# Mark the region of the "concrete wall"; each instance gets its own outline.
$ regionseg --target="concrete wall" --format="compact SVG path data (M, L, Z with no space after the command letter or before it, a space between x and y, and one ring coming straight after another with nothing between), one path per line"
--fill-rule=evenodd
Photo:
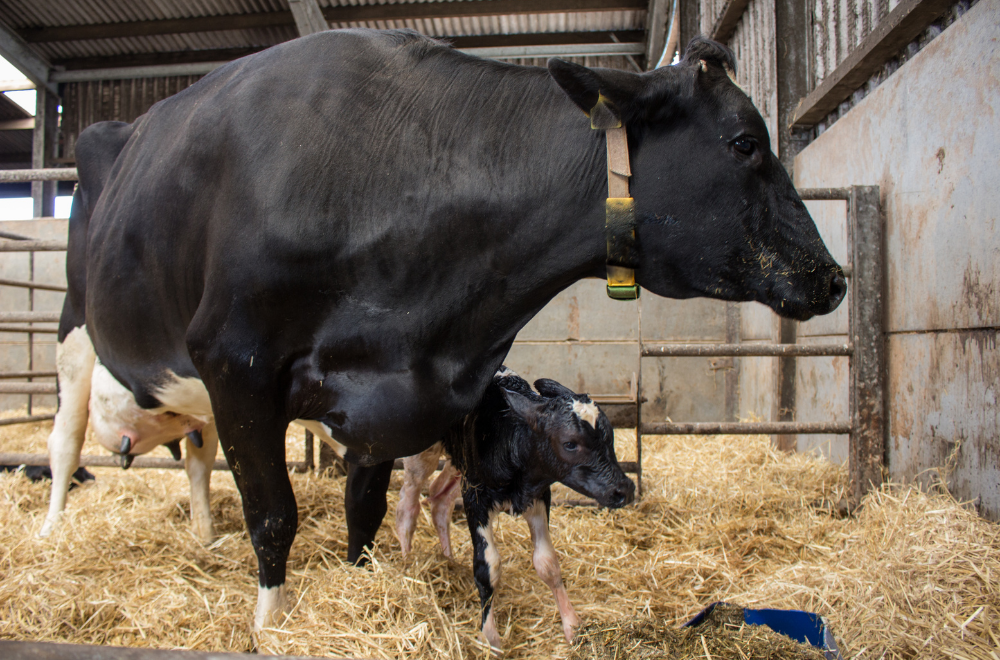
M24 333L0 332L0 371L28 371L30 366L34 371L55 371L55 334L34 334L29 352L28 336ZM54 284L65 286L65 252L40 252L33 255L26 253L4 253L0 258L0 278ZM36 311L61 311L64 293L34 290L33 305L29 305L29 289L0 285L0 311L24 311L32 308ZM66 240L67 220L47 220L46 221L0 222L0 230L45 240ZM28 395L0 395L0 410L24 409L28 402ZM33 405L37 407L53 407L57 404L55 395L33 395ZM45 378L37 382L54 382L55 378ZM34 357L29 361L29 353Z
M1000 0L982 0L815 140L795 160L795 180L800 188L873 184L880 186L886 225L886 314L888 357L888 464L892 478L927 478L929 470L953 461L949 482L957 497L976 501L989 518L1000 519L1000 409L997 405L1000 353L996 350L1000 323L1000 234L997 220L1000 209L1000 117L996 116L1000 103ZM846 402L837 398L846 387L846 367L833 363L799 370L798 419L807 419L827 408L846 411ZM835 317L802 325L803 341L845 331L846 324ZM825 239L835 241L844 233L836 211L817 213Z

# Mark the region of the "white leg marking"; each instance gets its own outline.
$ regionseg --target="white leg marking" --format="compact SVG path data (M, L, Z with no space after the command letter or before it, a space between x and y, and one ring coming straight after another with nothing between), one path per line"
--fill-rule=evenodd
M203 447L199 449L195 447L189 438L185 438L185 467L189 479L191 492L191 519L193 531L203 543L210 544L214 538L214 530L210 505L210 482L213 464L217 453L218 435L214 422L206 426L202 431Z
M254 624L254 633L260 632L264 627L272 627L280 624L286 608L286 585L282 584L278 587L267 588L258 586L258 599L255 611Z
M436 529L443 554L448 558L452 558L450 539L451 523L456 500L461 493L461 475L448 459L441 472L431 485L429 491L429 499L431 503L432 520Z
M39 537L47 537L56 529L65 506L71 477L79 466L79 459L87 427L92 374L96 355L84 326L74 329L57 347L57 369L59 377L59 405L55 418L53 430L48 439L49 459L52 472L52 484L49 511L39 533Z
M548 520L544 503L537 499L532 507L523 514L529 527L534 548L533 555L533 563L537 573L544 583L552 590L562 622L563 631L567 642L572 643L575 632L580 623L563 584L557 555L551 541L548 528Z
M490 610L483 625L482 632L484 638L494 655L502 655L501 639L496 626L494 615L495 607L491 606Z
M478 531L481 537L485 540L486 544L484 555L485 560L488 566L491 586L496 589L500 579L502 571L502 565L499 553L497 549L493 533L493 526L496 515L496 512L491 512L487 526L480 527Z

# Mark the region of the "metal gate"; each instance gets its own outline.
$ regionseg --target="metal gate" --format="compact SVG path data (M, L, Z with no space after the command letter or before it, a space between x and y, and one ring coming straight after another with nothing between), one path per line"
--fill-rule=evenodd
M848 188L806 189L798 191L804 200L844 200L848 208L848 242L852 260L844 269L849 282L849 343L812 345L792 344L680 344L643 341L640 305L636 345L639 365L629 395L595 395L597 404L633 407L636 432L636 461L622 461L622 469L635 475L640 497L642 493L642 435L715 434L809 434L832 433L849 435L849 469L852 488L852 503L856 505L864 493L883 482L885 423L883 396L885 352L883 326L883 239L878 187L856 186ZM643 422L642 405L645 400L642 382L642 358L669 357L815 357L819 356L848 356L850 363L849 391L850 421L818 422L773 421L767 422ZM37 333L57 333L57 329L33 324L59 322L59 312L0 312L0 332L25 332L30 339ZM0 382L0 394L56 394L56 384L31 382L34 377L54 377L56 372L34 371L25 371L0 372L0 379L27 379L18 383ZM0 231L0 252L66 251L66 242L42 240ZM77 180L76 170L69 168L0 171L0 183L12 182ZM46 454L0 453L0 464L48 465ZM183 461L153 457L137 457L132 467L183 469ZM287 464L293 471L308 471L314 468L314 437L306 431L304 460ZM65 287L0 278L0 285L65 292ZM80 466L117 466L120 462L114 456L81 456ZM51 419L53 415L32 415L29 397L29 416L0 420L0 426ZM321 450L319 468L330 465L330 454ZM225 460L216 460L215 469L229 470Z

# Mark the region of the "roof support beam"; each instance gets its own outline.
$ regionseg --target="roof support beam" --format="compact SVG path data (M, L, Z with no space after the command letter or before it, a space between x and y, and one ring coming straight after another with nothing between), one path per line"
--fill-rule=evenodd
M305 36L311 34L328 30L329 26L316 0L288 0L291 11L294 17L299 36Z
M648 0L491 0L487 2L481 1L403 3L328 7L321 12L329 23L343 24L367 21L398 21L457 17L634 10L646 11ZM28 43L116 38L199 32L264 28L296 25L292 11L273 12L188 18L26 29L19 32Z
M647 12L647 34L645 60L647 71L655 68L664 49L668 29L667 22L672 0L650 0Z
M57 93L57 88L49 83L49 73L51 69L49 62L31 50L27 43L17 34L5 25L0 24L0 55L21 72L38 87L48 87L53 93Z

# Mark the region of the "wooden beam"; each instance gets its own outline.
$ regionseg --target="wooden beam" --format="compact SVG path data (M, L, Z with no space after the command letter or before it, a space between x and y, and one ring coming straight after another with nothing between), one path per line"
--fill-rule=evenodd
M792 125L799 128L808 128L818 123L862 85L892 57L899 53L905 46L919 36L921 32L953 4L952 0L903 0L887 16L877 23L874 29L844 60L834 71L826 76L819 86L800 101L791 121Z
M234 48L190 50L171 52L154 52L123 54L111 56L104 56L56 59L52 61L53 66L68 70L75 70L183 64L229 61L265 50L264 46Z
M35 83L29 80L2 80L0 83L0 92L13 91L18 91L31 90L36 88Z
M646 0L507 0L469 1L459 2L433 2L365 5L329 7L322 11L327 22L341 24L368 21L403 21L407 20L500 15L635 10L647 10ZM86 40L279 27L296 25L292 11L271 12L172 19L39 28L25 28L18 32L27 43Z
M35 128L35 118L32 117L17 119L5 120L0 121L0 131L13 130L30 130Z
M659 60L665 45L667 34L670 9L673 0L649 0L647 11L646 31L647 35L646 42L645 64L647 70L654 68Z
M5 25L0 22L0 55L21 72L38 87L47 87L54 93L58 92L56 87L49 82L50 63L43 57L34 52L26 42L16 33Z
M739 21L749 4L750 0L728 0L723 8L712 29L712 39L722 43L726 43L733 33Z
M290 9L291 9L299 36L303 36L328 30L329 26L316 0L288 0Z

